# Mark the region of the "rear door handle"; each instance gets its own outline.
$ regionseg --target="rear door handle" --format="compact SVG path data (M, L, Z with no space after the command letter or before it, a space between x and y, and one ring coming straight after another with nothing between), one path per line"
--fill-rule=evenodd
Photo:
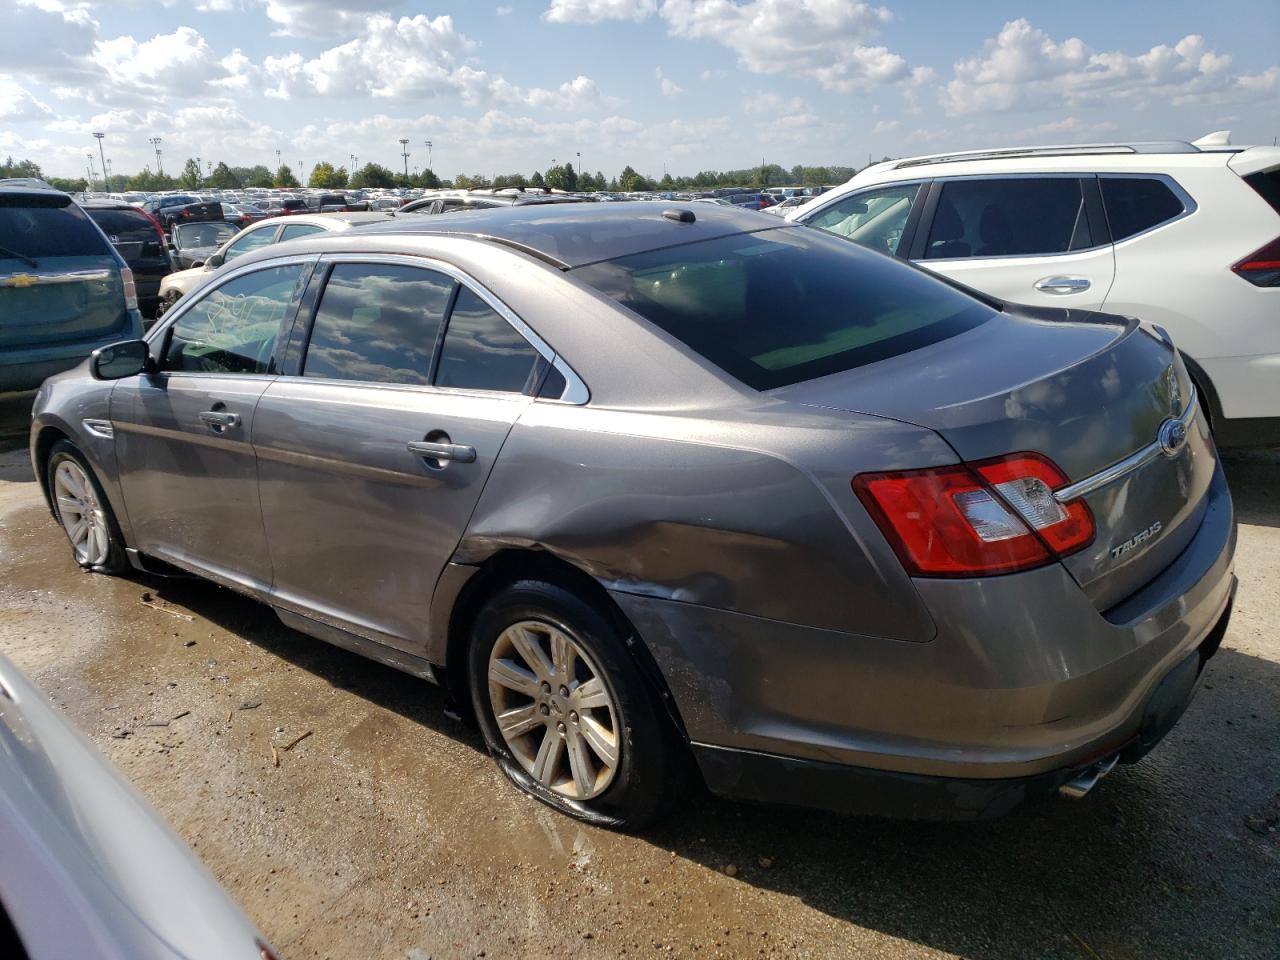
M1082 277L1054 276L1044 278L1036 282L1034 286L1039 291L1058 295L1075 293L1087 291L1091 286L1090 280Z
M406 443L407 449L414 454L431 459L452 461L462 463L471 463L476 461L477 455L475 448L471 446L445 442L414 441Z
M238 414L221 411L204 411L199 414L200 420L215 430L220 432L240 425L241 419Z

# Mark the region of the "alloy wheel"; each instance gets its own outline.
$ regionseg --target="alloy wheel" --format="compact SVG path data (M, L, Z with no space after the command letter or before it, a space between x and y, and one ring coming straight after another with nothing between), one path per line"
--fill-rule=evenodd
M53 486L58 516L71 543L77 561L84 566L95 566L106 562L109 549L109 533L106 517L91 481L84 469L72 459L62 459L55 467Z
M602 794L613 781L621 760L621 732L619 714L599 669L580 645L566 631L545 622L526 620L508 626L497 638L489 657L488 686L493 717L508 748L526 772L546 788L569 799L587 800Z

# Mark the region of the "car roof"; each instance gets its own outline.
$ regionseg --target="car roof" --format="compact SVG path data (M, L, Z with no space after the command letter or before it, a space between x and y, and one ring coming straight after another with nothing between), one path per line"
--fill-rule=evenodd
M716 205L691 206L673 201L641 201L622 204L579 203L523 204L437 216L408 216L387 218L375 226L361 226L358 235L452 235L494 240L530 253L566 269L656 249L742 233L785 226L785 222L750 211ZM675 218L681 215L693 218L686 222Z
M126 210L141 214L140 210L128 201L120 200L98 199L92 198L80 201L80 206L88 211L95 210Z
M273 218L263 222L271 224L286 225L294 223L305 224L317 223L322 224L335 221L343 222L352 227L388 222L392 216L390 212L378 211L332 211L332 212L308 214L299 214L286 217Z
M52 188L44 188L8 183L0 183L0 195L20 198L24 197L37 198L47 200L51 195L66 198L68 202L72 201L70 195Z

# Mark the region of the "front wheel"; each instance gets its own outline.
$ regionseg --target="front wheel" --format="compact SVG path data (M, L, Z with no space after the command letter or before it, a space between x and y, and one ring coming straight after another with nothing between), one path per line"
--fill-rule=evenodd
M470 654L470 685L477 718L491 755L514 785L552 807L584 821L625 829L642 828L663 812L675 795L683 776L684 758L671 724L627 652L624 639L609 618L561 586L537 581L520 581L502 590L483 607L474 624Z
M55 514L70 542L76 562L81 566L98 572L115 575L125 572L129 566L120 533L110 506L92 471L78 449L68 441L60 440L51 447L47 469L47 480Z

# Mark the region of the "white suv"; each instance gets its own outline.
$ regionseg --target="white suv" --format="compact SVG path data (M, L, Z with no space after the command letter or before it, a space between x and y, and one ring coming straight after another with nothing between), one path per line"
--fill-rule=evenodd
M1280 443L1280 147L1229 147L1225 133L1197 141L1003 149L887 161L865 169L845 184L788 213L788 219L825 229L891 255L902 257L1003 300L1133 315L1166 327L1187 359L1220 446Z

